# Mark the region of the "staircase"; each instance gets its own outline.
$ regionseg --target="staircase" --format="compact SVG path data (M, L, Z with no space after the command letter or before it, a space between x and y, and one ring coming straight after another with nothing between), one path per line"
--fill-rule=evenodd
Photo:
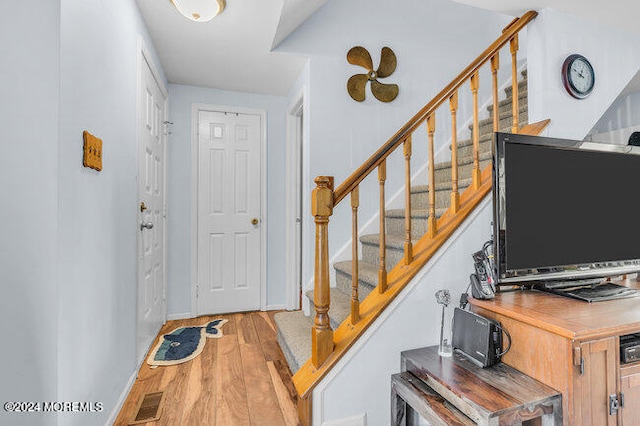
M500 130L535 135L545 128L550 120L522 126L527 122L527 96L526 73L519 77L517 67L518 33L538 15L535 11L529 11L504 28L501 35L345 180L335 188L332 176L319 176L314 180L316 186L311 195L311 209L315 225L314 289L305 295L313 302L314 314L313 319L306 317L300 312L279 313L276 318L279 342L294 374L293 380L298 396L298 413L303 426L311 424L313 390L391 303L454 234L489 193L492 185L491 159L492 133ZM351 240L352 260L334 264L337 287L330 289L329 223L335 206L346 199L350 201L352 224ZM385 190L387 175L387 158L402 146L404 167L395 164L390 172L404 177L404 209L387 209ZM359 235L358 212L361 196L379 201L379 233ZM451 161L436 163L435 156L436 113L445 107L450 114L449 125L440 125L451 142ZM473 109L470 139L458 141L457 112L459 93L466 99L470 96ZM427 151L427 185L416 185L412 180L411 166L412 148L414 141L421 153ZM501 50L508 47L511 61L511 84L500 100L498 89L498 74ZM480 69L490 65L491 104L486 114L480 114L479 106ZM360 182L376 178L380 190L360 194Z
M313 318L305 316L302 311L276 313L275 319L278 329L278 341L294 375L311 356L311 337L309 331L313 323ZM334 330L349 317L351 308L352 276L352 260L334 263L337 287L331 288L331 307L329 314L331 326ZM367 234L360 237L362 252L358 273L359 283L358 293L360 301L364 300L378 284L380 234ZM386 266L388 271L404 259L405 227L405 209L400 209L386 210ZM414 243L427 232L427 220L429 215L428 194L428 185L411 186L411 235ZM451 161L435 164L436 214L438 218L450 208L452 183L451 178ZM472 183L473 153L473 125L469 125L469 138L457 143L458 155L459 191L463 191ZM487 107L488 118L479 121L479 150L480 166L482 170L491 163L493 132L493 104ZM499 101L500 132L510 132L512 125L512 89L510 85L505 91L503 99ZM526 70L518 84L519 110L519 123L522 127L528 122ZM305 292L313 307L313 289Z

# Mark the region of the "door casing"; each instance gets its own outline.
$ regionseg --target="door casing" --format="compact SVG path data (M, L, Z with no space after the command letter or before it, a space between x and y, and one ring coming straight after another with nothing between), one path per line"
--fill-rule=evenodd
M303 209L302 205L303 201L302 185L305 167L303 163L305 126L304 125L304 95L302 91L294 100L287 113L287 141L286 164L286 238L286 309L291 310L300 309L300 297L302 290L302 255ZM299 226L295 223L299 218L300 222Z

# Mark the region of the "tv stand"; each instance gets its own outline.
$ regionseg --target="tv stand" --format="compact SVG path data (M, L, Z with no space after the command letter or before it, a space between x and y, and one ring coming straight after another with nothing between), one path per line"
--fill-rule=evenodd
M636 297L593 303L588 303L534 290L499 293L491 300L470 299L472 312L498 321L512 336L512 349L501 358L504 363L561 392L565 425L599 425L634 424L640 416L640 362L620 364L619 337L640 332L640 298ZM640 284L632 279L616 283L635 288ZM623 397L624 405L620 406Z

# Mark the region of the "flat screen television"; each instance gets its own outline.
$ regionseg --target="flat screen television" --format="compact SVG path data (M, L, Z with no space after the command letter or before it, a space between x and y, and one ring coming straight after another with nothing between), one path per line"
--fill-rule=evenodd
M493 157L494 237L494 262L498 284L511 284L530 281L578 280L613 276L640 271L640 148L513 134L495 133Z

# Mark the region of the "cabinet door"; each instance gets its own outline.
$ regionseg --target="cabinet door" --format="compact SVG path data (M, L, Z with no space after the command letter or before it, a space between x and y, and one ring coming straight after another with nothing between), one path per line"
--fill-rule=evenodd
M621 368L620 390L624 400L624 404L621 410L621 414L622 424L626 426L633 425L637 425L640 420L640 365L636 365L632 366Z
M615 426L617 421L617 413L610 414L609 405L610 396L617 396L618 347L616 337L612 337L579 344L583 363L583 373L577 372L576 376L575 397L575 407L577 424L599 426Z

